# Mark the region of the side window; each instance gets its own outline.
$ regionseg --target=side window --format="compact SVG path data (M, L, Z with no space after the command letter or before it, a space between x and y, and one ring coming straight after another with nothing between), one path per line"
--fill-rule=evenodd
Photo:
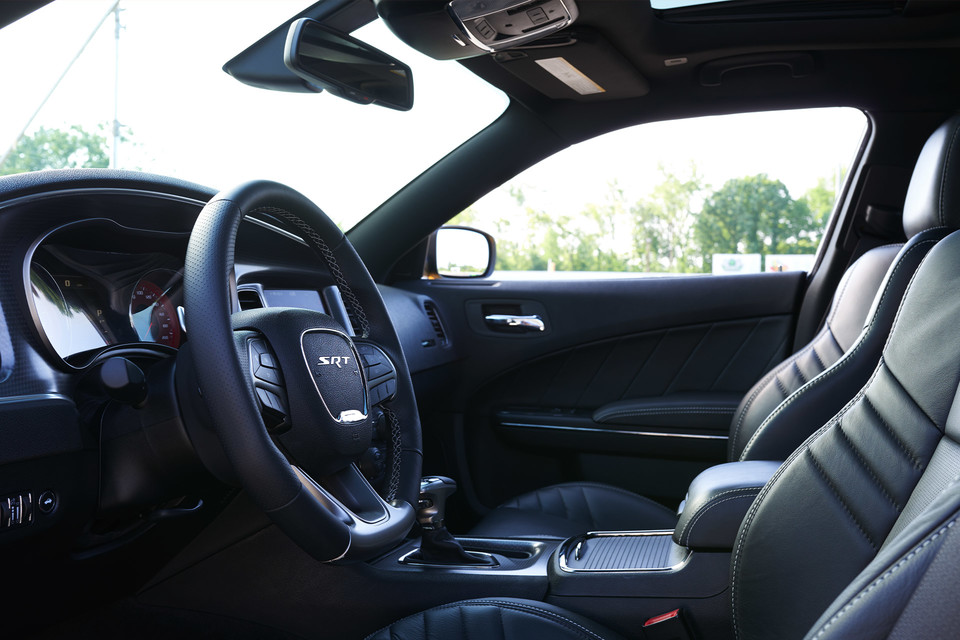
M475 227L495 236L497 244L497 277L549 275L530 272L602 272L611 276L630 274L725 274L810 269L844 177L862 141L866 118L855 109L834 108L718 116L647 124L615 132L575 145L545 160L506 183L455 217L451 223Z

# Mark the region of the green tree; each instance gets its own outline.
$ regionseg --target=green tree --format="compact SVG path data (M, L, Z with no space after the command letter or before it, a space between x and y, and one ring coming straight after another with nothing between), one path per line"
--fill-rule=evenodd
M659 169L662 179L649 195L638 202L631 209L634 225L634 254L631 265L641 272L660 272L683 273L694 271L700 266L700 258L693 246L694 223L697 218L696 208L700 192L704 189L703 179L692 162L688 175L682 178L661 165Z
M805 202L810 210L812 218L818 229L824 228L833 210L836 199L836 195L833 178L822 177L818 179L816 186L809 189L800 199Z
M0 167L0 175L4 175L38 170L83 167L109 167L109 157L107 141L101 130L94 132L87 131L77 124L66 129L60 129L41 127L33 135L22 137Z
M627 206L622 192L615 183L608 185L607 196L601 204L589 203L578 213L572 216L538 210L526 205L526 198L521 188L511 187L511 194L524 211L522 242L509 244L505 254L505 264L514 264L516 269L570 271L622 271L627 269L629 258L618 246L616 238L618 229L622 228L628 219Z
M461 212L455 216L446 223L448 225L452 225L473 226L477 224L478 215L475 209L471 206Z
M716 253L758 253L762 255L807 253L815 250L820 228L815 222L809 204L804 200L794 201L784 183L762 174L756 176L730 179L707 199L695 225L694 240L702 253L704 270L709 272L712 255Z

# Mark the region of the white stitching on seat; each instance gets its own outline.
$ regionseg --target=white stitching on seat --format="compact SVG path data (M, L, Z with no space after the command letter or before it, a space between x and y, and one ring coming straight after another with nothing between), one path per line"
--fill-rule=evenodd
M765 375L755 386L753 392L744 404L736 425L730 438L730 455L735 451L739 432L745 418L757 396L768 387L770 381L776 377L780 372L788 366L788 362L784 361ZM811 344L793 357L798 357L808 349L812 347L813 341ZM826 328L820 333L822 334L830 330ZM816 341L820 334L813 340Z
M901 269L909 254L919 248L929 244L936 245L940 239L932 239L918 242L907 250L895 264L893 270L886 279L886 283L880 297L876 312L860 335L854 347L848 351L835 363L831 367L802 386L780 404L761 424L751 437L741 452L739 459L742 461L759 436L768 426L772 421L811 389L835 375L851 362L856 354L863 346L876 323L897 271ZM911 283L909 283L900 299L900 303L904 300ZM896 320L896 316L888 335L892 335ZM919 268L919 264L914 270L914 277Z
M431 610L435 610L473 606L493 606L505 608L509 608L555 622L565 623L575 627L594 640L604 640L603 638L574 620L555 612L516 602L510 602L491 599L467 600L438 606L426 611L408 616L376 631L366 638L371 638L383 631L408 620L422 615L426 621L426 614Z
M904 557L870 584L866 589L860 591L858 595L827 621L814 638L815 640L821 637L830 627L834 623L853 607L860 600L872 591L879 587L882 582L896 572L903 566L908 563L935 540L948 530L954 526L958 519L956 518L941 528L914 548Z
M731 570L731 619L735 638L739 637L739 629L737 623L737 607L736 592L738 573L737 569L740 559L746 534L762 503L770 489L795 459L799 457L809 446L813 442L825 433L828 429L834 425L837 418L835 417L814 433L797 449L792 453L771 478L756 497L745 518L738 536L737 548L734 554ZM837 415L842 415L848 408L854 404L854 399ZM864 392L861 390L857 397Z
M830 324L836 314L848 285L852 279L853 269L848 269L840 283L840 291L838 296L834 298L836 302L832 307L822 330L810 340L809 344L775 368L758 382L756 390L752 393L744 406L730 439L730 458L736 450L741 427L744 419L757 396L770 384L770 378L776 376L792 362L798 360L811 350L823 336L829 335L838 346L840 345L830 328ZM738 459L742 460L751 442L763 427L763 422L738 455ZM904 243L890 243L876 249L883 249L894 247L902 247ZM770 420L770 416L766 416L764 423ZM804 388L802 387L793 393L798 393Z
M811 435L792 453L775 473L760 492L751 506L744 520L737 547L731 567L731 601L732 621L735 637L739 637L736 615L736 594L737 580L739 576L738 566L746 533L752 524L754 518L770 489L791 464L799 457L809 449L810 445L832 428L838 425L841 418L864 397L866 391L881 370L884 360L882 356L870 378L864 386L837 414Z

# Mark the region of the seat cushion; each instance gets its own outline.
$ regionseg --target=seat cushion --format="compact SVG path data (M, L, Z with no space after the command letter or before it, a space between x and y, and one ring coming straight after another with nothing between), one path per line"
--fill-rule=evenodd
M505 503L490 513L471 531L471 535L486 537L554 537L565 538L591 531L607 531L673 529L677 521L677 514L665 506L626 490L598 483L579 482L554 485L522 495Z
M480 639L495 638L503 640L529 640L537 638L548 638L552 640L620 640L620 636L587 619L554 606L538 602L506 598L491 598L463 601L437 607L405 618L369 636L367 640L446 640L454 638L467 639L473 638Z

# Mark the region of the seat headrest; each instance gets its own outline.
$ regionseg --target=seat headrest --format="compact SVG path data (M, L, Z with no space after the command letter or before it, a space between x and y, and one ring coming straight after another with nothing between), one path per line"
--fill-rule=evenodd
M941 226L960 229L960 160L960 115L955 115L942 124L928 139L921 152L909 184L903 211L903 223L905 234L909 238L926 229Z

